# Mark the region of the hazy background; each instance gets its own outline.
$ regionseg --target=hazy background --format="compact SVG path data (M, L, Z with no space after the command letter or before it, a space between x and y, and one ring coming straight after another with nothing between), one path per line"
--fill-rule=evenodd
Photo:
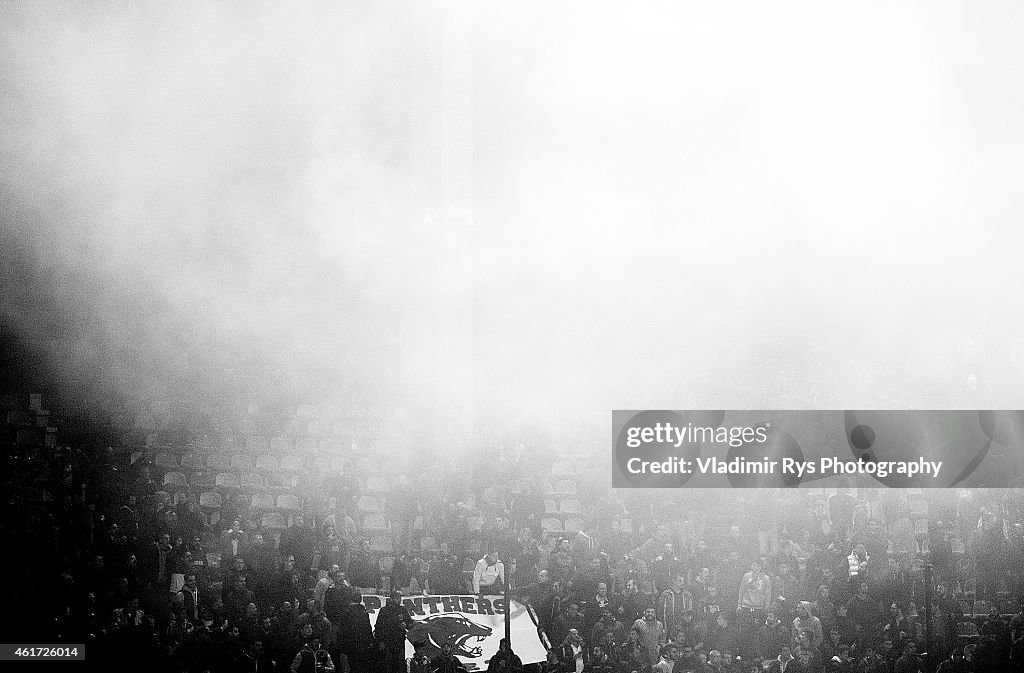
M812 3L403 2L328 3L5 3L0 10L0 301L6 386L60 390L70 405L110 391L129 400L178 395L290 405L322 401L399 405L433 421L554 423L557 418L621 408L1009 407L1024 405L1024 307L1020 298L1024 161L1024 7L1014 2L862 3L847 9Z

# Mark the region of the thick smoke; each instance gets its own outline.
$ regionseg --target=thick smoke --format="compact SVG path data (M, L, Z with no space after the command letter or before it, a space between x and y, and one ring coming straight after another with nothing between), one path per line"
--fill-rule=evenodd
M163 395L170 384L198 396L246 395L267 402L342 400L417 407L468 402L486 422L507 415L548 424L573 414L618 408L907 406L922 407L1019 406L1023 401L1018 255L1022 165L1021 12L1013 5L918 7L873 3L845 9L804 2L616 5L611 3L198 3L8 4L0 16L4 332L27 340L56 380L80 394L109 389L135 399ZM469 227L429 215L471 201Z

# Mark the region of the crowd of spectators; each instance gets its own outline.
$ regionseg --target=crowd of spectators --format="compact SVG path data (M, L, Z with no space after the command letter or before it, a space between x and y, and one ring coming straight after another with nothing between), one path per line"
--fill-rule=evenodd
M465 457L390 452L313 418L298 432L294 415L259 437L158 427L66 441L39 406L19 403L6 409L4 467L8 509L2 535L17 544L5 556L12 641L86 644L89 659L176 671L459 670L461 664L447 652L403 658L408 616L397 607L373 628L359 596L366 593L455 594L512 592L534 618L549 658L526 669L557 671L842 672L1001 671L1024 665L1024 626L1017 598L1024 589L1024 494L1017 490L949 490L849 489L840 481L827 489L679 491L611 490L604 459L587 448L553 446L542 441L494 443ZM513 642L509 654L478 665L493 670L519 670Z

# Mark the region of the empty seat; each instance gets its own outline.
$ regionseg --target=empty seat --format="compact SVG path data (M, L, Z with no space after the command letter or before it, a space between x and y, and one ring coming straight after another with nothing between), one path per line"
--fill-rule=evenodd
M296 472L305 470L302 460L302 457L296 454L289 454L284 456L280 462L280 469L282 470Z
M993 604L988 601L981 600L974 602L972 613L975 616L983 616L987 615Z
M375 513L380 511L379 505L377 500L378 499L372 496L362 496L358 498L357 505L358 509L363 512Z
M929 531L927 519L920 519L914 522L914 535L928 535Z
M560 480L554 483L552 490L553 493L570 494L576 494L576 483L571 480Z
M246 452L250 454L255 455L266 453L271 450L270 443L266 437L258 436L250 436L246 438L245 447Z
M187 487L187 481L184 474L180 472L169 472L164 475L163 481L163 485L166 486L170 485Z
M316 438L308 436L304 436L299 438L298 442L296 444L296 450L300 453L313 453L319 448L320 443Z
M217 474L215 484L217 487L226 488L241 488L240 480L236 474L229 472L222 472Z
M466 523L468 528L470 532L478 532L482 530L483 522L483 517L477 516L466 517Z
M256 462L256 468L265 471L274 471L278 470L278 462L276 456L269 454L264 454L257 457Z
M980 634L976 623L968 621L957 623L957 637L978 637Z
M207 460L207 465L210 469L218 471L225 471L230 469L230 459L228 455L221 453L214 453L209 456Z
M562 477L573 476L575 472L573 465L570 461L564 460L554 461L552 465L552 475L556 477Z
M392 539L387 536L376 536L371 538L370 543L370 550L376 553L389 553L394 551L394 547Z
M380 514L367 514L363 520L363 530L387 530L390 528L390 524L384 516Z
M270 445L270 450L276 454L282 454L287 453L293 450L293 443L290 437L282 435L278 435L271 440Z
M222 497L217 491L207 491L200 494L200 498L199 503L201 507L212 509L221 509L223 500Z
M559 510L558 505L554 500L545 499L544 503L545 507L545 513L550 514L557 514Z
M291 487L289 478L283 474L275 473L271 473L267 475L265 482L267 488L274 490L286 490Z
M544 530L548 532L559 532L563 531L563 528L561 520L554 518L542 518L541 525Z
M159 467L167 469L177 469L178 465L177 458L172 454L164 452L156 453L154 460L154 464Z
M928 501L921 499L917 500L910 501L910 506L911 518L915 520L929 517L928 516Z
M579 500L573 499L565 499L561 501L560 512L564 514L578 514L582 513L582 506Z
M582 530L584 525L583 519L579 518L570 518L565 520L564 527L565 532L577 532Z
M385 493L389 491L387 480L380 476L369 476L366 480L366 490L373 493Z
M364 475L376 474L379 473L379 466L377 462L369 458L361 458L357 463L357 472Z
M240 476L240 483L242 487L253 489L261 489L265 488L265 483L263 477L257 473L250 472Z
M258 493L253 496L250 507L257 510L267 510L275 508L275 501L272 495L265 493Z
M298 511L302 508L298 497L291 494L280 494L277 499L277 507L282 510Z
M233 470L254 470L251 456L240 453L236 453L231 456L230 461L230 468Z
M287 524L282 514L275 512L267 512L262 515L261 522L262 527L272 530L278 530L286 528Z
M204 468L206 464L205 458L201 455L191 453L181 458L180 467L184 469L196 470Z

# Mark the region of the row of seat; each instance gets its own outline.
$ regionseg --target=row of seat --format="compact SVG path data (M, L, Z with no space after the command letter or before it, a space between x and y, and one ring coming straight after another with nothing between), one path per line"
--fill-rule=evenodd
M583 510L582 504L578 499L566 498L557 503L553 500L545 500L545 514L566 514L575 515L582 514Z

